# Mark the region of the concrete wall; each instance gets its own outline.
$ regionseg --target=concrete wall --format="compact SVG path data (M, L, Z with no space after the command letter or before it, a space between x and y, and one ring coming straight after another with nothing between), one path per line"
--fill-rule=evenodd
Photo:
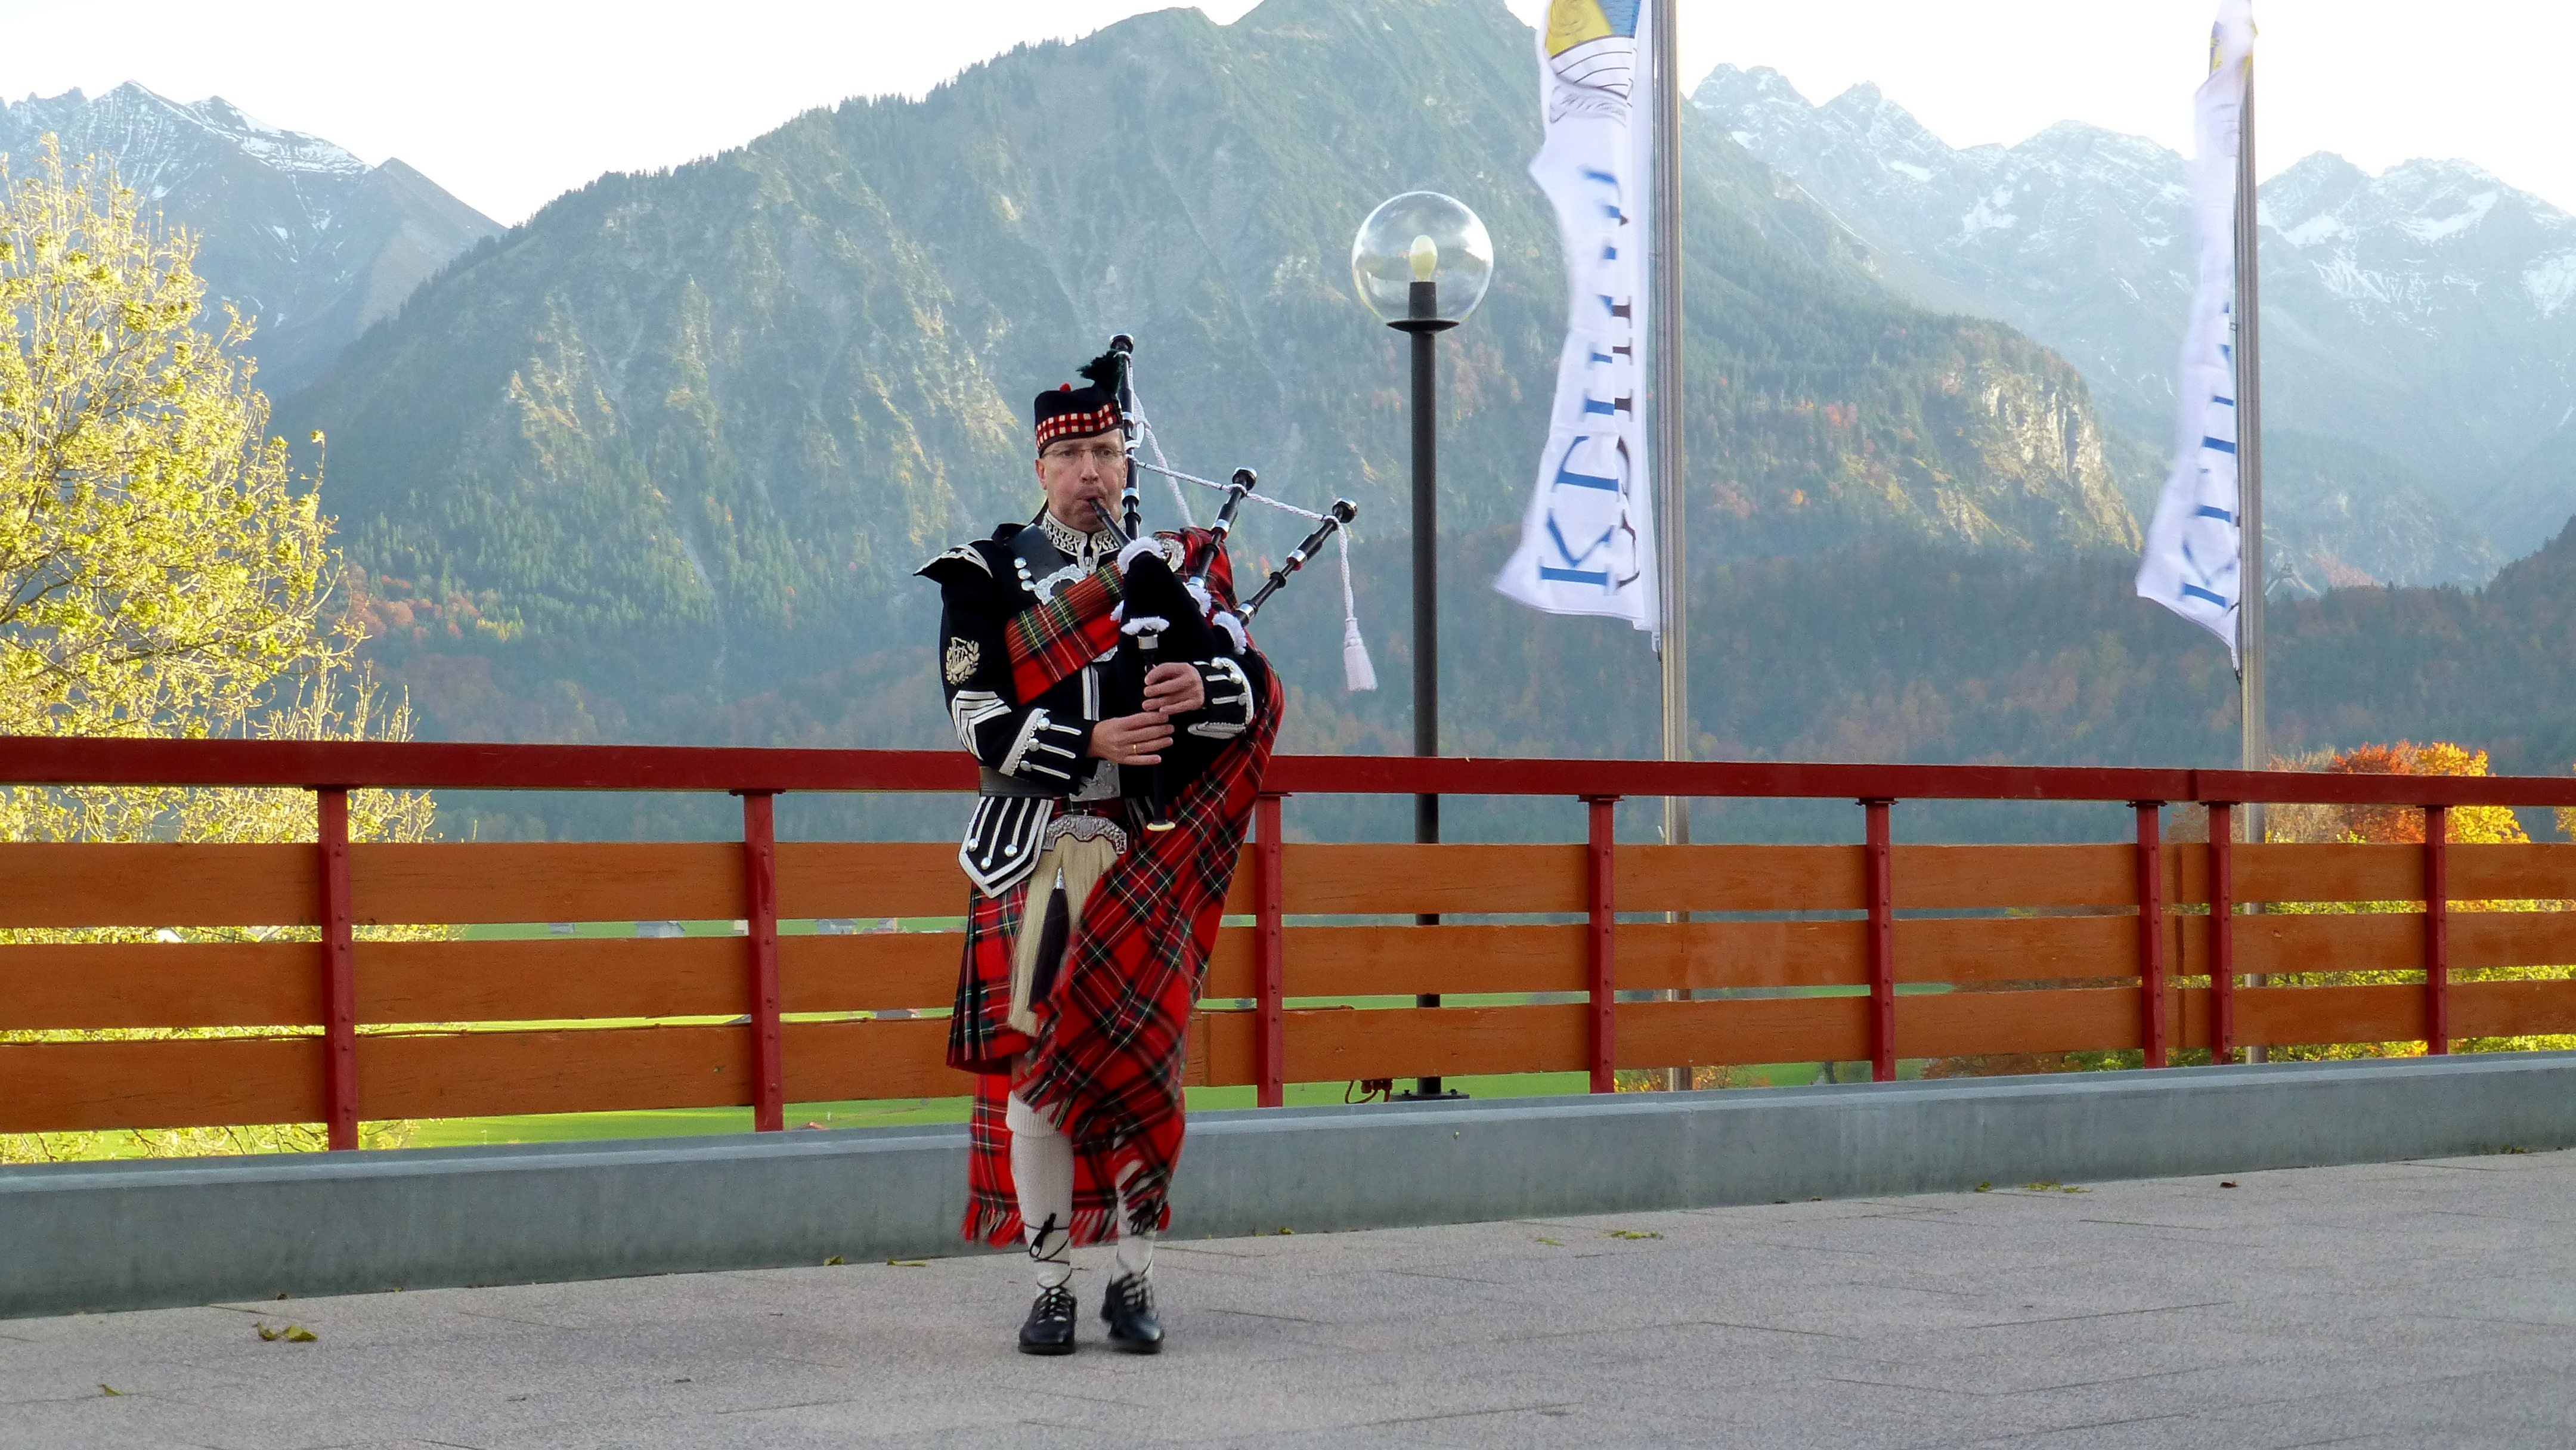
M1208 1113L1194 1116L1174 1198L1176 1236L1327 1230L1964 1189L1982 1182L2091 1181L2576 1146L2576 1054L2520 1054L1781 1089ZM0 1317L391 1289L572 1279L956 1253L964 1196L965 1132L949 1127L347 1154L45 1166L0 1170Z

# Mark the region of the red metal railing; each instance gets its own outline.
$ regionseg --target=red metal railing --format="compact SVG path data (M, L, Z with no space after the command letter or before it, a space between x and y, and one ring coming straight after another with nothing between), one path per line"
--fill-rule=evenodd
M1252 999L1251 1013L1207 1013L1202 1080L1251 1082L1262 1105L1282 1103L1287 1082L1391 1063L1585 1068L1598 1092L1621 1064L1864 1056L1883 1080L1903 1057L2069 1044L2136 1047L2153 1067L2184 1046L2233 1052L2252 1000L2258 1041L2321 1041L2300 1032L2414 1032L2441 1053L2460 1029L2452 980L2455 862L2468 859L2478 897L2576 898L2576 846L2450 847L2443 837L2452 806L2576 806L2576 779L2383 776L2037 767L1284 757L1272 763L1231 906L1257 923L1221 942L1210 995ZM795 942L787 963L778 922L838 901L873 901L892 916L953 914L964 894L941 848L778 843L774 799L782 791L971 791L973 764L952 752L0 738L0 784L285 786L316 792L320 839L309 879L266 847L0 846L0 927L130 925L112 892L64 890L118 851L162 852L158 877L132 882L162 920L289 922L319 929L318 1004L297 1008L275 953L255 957L271 988L163 981L158 960L0 945L0 1029L133 1025L108 982L179 995L152 1025L318 1022L317 1116L336 1147L354 1146L360 1116L427 1116L453 1100L652 1106L741 1101L764 1132L825 1089L937 1083L932 1023L885 1022L864 1038L790 1015L932 1002L936 941ZM463 956L404 953L358 939L366 922L536 920L534 908L642 915L659 881L744 926L732 995L750 1031L738 1058L714 1040L596 1036L574 1048L659 1057L624 1090L599 1066L577 1091L494 1040L362 1035L361 1024L592 1016L570 967L605 971L597 957L477 945L493 963L474 984L442 979ZM347 791L356 788L730 791L744 801L738 886L707 884L708 847L382 847L350 844ZM1285 795L1427 793L1556 797L1585 805L1584 846L1290 846L1281 839ZM111 1110L82 1096L137 1057L0 1047L0 1101L35 1102L0 1128L99 1126L116 1111L199 1122L307 1100L278 1087L232 1101L190 1076L236 1061L292 1076L314 1038L281 1038L177 1067L161 1099ZM1860 847L1617 846L1614 803L1630 796L1844 798L1864 807ZM2136 811L2135 847L1896 847L1891 818L1899 800L2119 802ZM2424 848L2243 846L2228 840L2235 807L2249 801L2421 807ZM1435 931L1448 992L1579 989L1579 1020L1549 1007L1342 1012L1290 1008L1289 1001L1399 990L1391 962L1423 947ZM2322 944L2424 974L2412 1015L2322 988L2300 1004L2237 982ZM2420 941L2400 958L2373 926L2239 916L2238 901L2421 901ZM2576 1029L2576 983L2531 982L2477 996L2478 1036ZM2136 986L2031 991L2020 1015L1898 996L1905 981L2000 984L2035 950L2029 979L2134 981ZM2502 924L2476 918L2480 963L2576 960L2563 914L2525 912ZM1287 918L1412 912L1580 914L1579 946L1544 926L1288 927ZM1836 986L1860 987L1863 997L1618 1003L1621 986ZM2086 922L1899 920L1899 910L2024 908L2136 914L2121 946ZM727 998L702 974L710 958L661 954L652 1002L706 1007ZM2206 803L2211 840L2178 847L2163 840L2164 805ZM489 1071L525 1089L443 1092L442 1071ZM1622 910L1736 913L1724 923L1620 923ZM835 1052L868 1057L867 1070L813 1067ZM2105 1017L2110 995L2132 1003L2126 1028ZM384 985L361 977L361 958L386 962Z

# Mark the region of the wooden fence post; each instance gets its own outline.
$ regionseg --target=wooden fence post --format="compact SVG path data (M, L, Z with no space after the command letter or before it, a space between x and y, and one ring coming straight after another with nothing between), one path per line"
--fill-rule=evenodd
M1615 911L1615 796L1587 797L1589 830L1587 850L1589 915L1588 954L1590 1010L1590 1092L1615 1092L1616 1032Z
M2230 1061L2235 1047L2234 1014L2235 982L2233 924L2235 920L2232 852L2234 823L2232 803L2213 802L2208 805L2210 1035L2213 1065Z
M774 830L774 792L758 790L739 791L743 802L747 942L753 1042L753 1100L755 1132L783 1131L784 1098L776 903L776 854Z
M2140 968L2143 1013L2142 1032L2144 1066L2152 1069L2168 1066L2167 950L2162 867L2161 801L2134 801L2136 816L2136 838Z
M1864 879L1868 922L1866 934L1869 993L1868 1019L1873 1081L1888 1081L1896 1077L1895 1032L1895 985L1893 977L1891 799L1867 798L1859 802L1865 809Z
M1255 1043L1257 1102L1260 1107L1283 1107L1286 1069L1284 1059L1284 950L1283 913L1284 893L1281 794L1263 792L1256 799L1254 856L1256 1031Z
M2425 826L2424 890L2425 894L2424 934L2427 1052L2438 1056L2451 1050L2447 1005L2448 971L2447 932L2448 901L2447 878L2447 806L2433 805L2424 808Z
M340 786L315 789L319 851L319 897L324 993L324 1106L328 1147L333 1150L354 1150L359 1146L354 981L353 909L349 849L348 791Z

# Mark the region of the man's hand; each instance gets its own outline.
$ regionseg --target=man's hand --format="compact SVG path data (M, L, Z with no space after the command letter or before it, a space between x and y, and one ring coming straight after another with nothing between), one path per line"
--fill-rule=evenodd
M1101 721L1094 725L1091 736L1091 753L1098 758L1120 766L1138 766L1159 764L1160 752L1171 744L1174 735L1166 715L1157 711L1149 710L1138 714ZM1187 668L1182 666L1159 666L1154 674L1164 669Z
M1170 715L1185 714L1205 707L1204 684L1197 670L1191 665L1176 662L1156 665L1144 678L1143 703L1148 711Z

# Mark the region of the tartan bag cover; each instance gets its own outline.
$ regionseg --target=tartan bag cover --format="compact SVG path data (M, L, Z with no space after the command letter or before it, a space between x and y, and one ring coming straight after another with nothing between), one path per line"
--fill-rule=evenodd
M1005 644L1017 699L1027 703L1117 645L1121 626L1113 611L1123 592L1117 570L1105 565L1051 598L1015 615L1005 626Z

